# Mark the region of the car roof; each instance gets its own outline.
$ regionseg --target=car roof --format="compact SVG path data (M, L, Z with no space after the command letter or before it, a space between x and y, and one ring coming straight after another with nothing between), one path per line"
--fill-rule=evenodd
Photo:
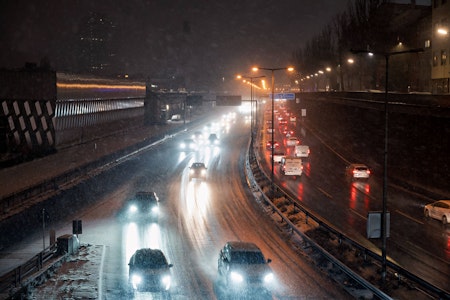
M261 252L261 251L257 245L256 247L256 244L250 242L234 241L230 241L225 245L228 247L233 251L245 251L247 252L252 251L257 252Z
M147 267L167 265L167 261L165 256L161 250L160 249L142 248L142 249L135 250L137 251L133 254L134 259L136 264L142 265Z

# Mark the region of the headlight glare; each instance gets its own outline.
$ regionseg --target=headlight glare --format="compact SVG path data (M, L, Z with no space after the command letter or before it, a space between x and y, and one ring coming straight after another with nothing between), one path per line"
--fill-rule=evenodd
M265 275L264 280L265 283L269 283L273 281L274 277L273 273L269 273Z
M230 277L232 281L236 283L240 283L243 282L243 276L240 274L236 272L231 272Z

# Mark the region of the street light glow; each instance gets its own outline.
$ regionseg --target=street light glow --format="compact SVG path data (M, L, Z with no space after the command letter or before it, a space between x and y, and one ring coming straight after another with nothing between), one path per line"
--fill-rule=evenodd
M448 33L448 31L447 30L443 28L439 28L438 30L437 28L437 33L441 35L447 35Z

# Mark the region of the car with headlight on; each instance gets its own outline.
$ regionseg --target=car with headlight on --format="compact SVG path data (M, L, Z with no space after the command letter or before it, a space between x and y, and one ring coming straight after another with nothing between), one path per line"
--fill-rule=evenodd
M161 292L165 294L169 292L171 285L172 278L170 269L174 266L168 262L164 254L160 249L143 248L137 250L131 257L129 261L129 281L131 286L134 291L143 292Z
M366 165L358 163L354 163L349 165L346 167L346 173L348 177L352 180L368 180L370 176L371 172L369 168Z
M219 280L225 287L227 291L232 292L255 291L269 291L274 280L274 275L271 269L268 265L271 261L271 259L266 259L258 246L251 242L235 241L228 241L220 251L218 261L218 266Z
M218 145L219 145L219 140L218 136L214 133L212 133L208 136L207 143L207 144L211 146Z
M137 221L150 222L157 222L159 217L159 198L155 192L139 191L134 196L128 203L126 212L128 220Z
M189 168L189 181L191 181L193 179L202 180L206 180L207 170L207 169L204 163L200 162L194 162Z
M450 200L439 200L432 203L428 204L424 206L424 214L426 218L431 218L436 219L440 221L445 225L449 223L450 219Z
M184 139L180 144L180 149L183 151L196 151L198 147L196 142L192 139Z

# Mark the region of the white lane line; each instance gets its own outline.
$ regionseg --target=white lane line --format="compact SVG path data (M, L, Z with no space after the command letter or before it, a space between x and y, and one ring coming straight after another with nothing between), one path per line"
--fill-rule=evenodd
M425 223L408 215L407 214L402 212L398 210L396 210L397 213L415 222L423 225Z
M98 289L98 298L96 299L103 299L102 291L102 287L103 283L102 281L104 264L106 248L105 245L103 245L101 262L100 265L99 272Z
M322 189L318 187L316 188L326 196L331 199L332 199L332 195L331 195Z
M367 220L367 217L362 215L362 214L359 213L355 210L350 208L349 210L360 217L365 220Z

